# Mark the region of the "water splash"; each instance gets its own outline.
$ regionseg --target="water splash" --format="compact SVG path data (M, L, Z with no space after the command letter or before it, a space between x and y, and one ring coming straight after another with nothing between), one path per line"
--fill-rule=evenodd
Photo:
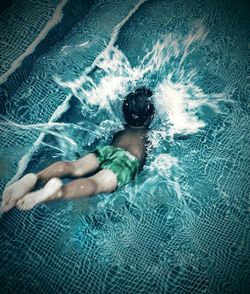
M172 34L165 35L151 47L136 67L132 67L128 59L125 55L114 43L119 33L120 28L119 24L113 31L112 37L108 45L96 58L92 65L83 72L80 77L72 81L66 81L57 75L53 76L55 80L61 87L69 89L72 94L79 99L82 104L82 113L92 109L91 107L97 105L99 108L98 115L104 108L110 115L109 119L114 119L119 125L120 119L110 108L110 104L118 100L122 100L124 96L137 87L145 84L152 88L154 92L155 103L157 112L155 117L156 123L153 124L151 137L152 141L152 146L156 147L167 137L173 138L175 134L192 134L197 132L206 125L205 121L198 117L198 112L201 107L206 106L212 107L214 111L218 111L218 101L223 98L221 94L206 95L202 89L196 85L196 80L197 74L194 69L190 70L186 65L186 61L190 53L194 51L205 38L207 34L201 22L198 20L186 37L181 38ZM21 175L27 165L30 155L25 157L17 174L12 180L13 181ZM33 127L44 135L52 128L45 124ZM139 6L145 1L140 1L130 14L126 18L126 22ZM73 141L65 134L65 138L61 141L71 140L70 145L75 145ZM98 126L95 126L93 130L95 134L98 133ZM66 107L61 108L57 111L65 112ZM87 42L81 45L88 46ZM91 105L87 110L86 105ZM42 143L41 138L37 141ZM38 146L38 143L33 146Z
M84 72L81 77L73 81L64 81L55 75L56 82L63 87L69 88L75 96L86 103L108 107L110 102L124 96L141 84L152 85L155 95L155 99L157 114L161 119L164 126L168 125L169 130L165 134L172 137L176 134L192 134L197 132L206 125L205 121L198 117L197 111L203 106L210 106L214 111L218 111L218 102L223 96L221 93L207 94L196 84L197 74L195 70L187 67L186 62L187 58L205 38L207 33L201 21L197 21L187 36L180 40L172 34L166 35L156 42L136 67L132 67L128 59L118 47L114 46L112 42L106 48L95 60L92 66L92 71ZM164 125L164 121L168 122Z
M156 94L157 106L159 114L163 117L163 120L166 119L166 113L170 125L169 134L172 138L175 134L180 133L186 134L195 133L206 125L204 121L198 118L196 114L197 109L203 105L205 105L209 102L207 98L201 98L205 95L200 91L196 92L194 86L190 84L188 85L184 85L180 83L173 83L170 78L159 85Z

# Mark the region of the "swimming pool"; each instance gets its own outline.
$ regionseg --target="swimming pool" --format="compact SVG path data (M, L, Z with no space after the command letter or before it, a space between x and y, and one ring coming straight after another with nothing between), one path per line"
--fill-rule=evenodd
M182 1L136 0L76 1L64 0L28 1L2 1L0 19L1 68L0 75L1 113L0 154L2 165L0 189L9 181L13 181L25 173L38 170L57 160L74 160L99 144L110 142L113 133L122 128L123 121L121 106L123 97L137 86L146 85L154 91L156 114L150 133L151 146L147 162L140 176L134 181L114 193L76 201L60 201L39 206L28 212L21 212L15 209L2 216L0 224L1 252L0 286L3 293L246 293L249 287L250 264L249 203L249 58L248 6L245 1Z

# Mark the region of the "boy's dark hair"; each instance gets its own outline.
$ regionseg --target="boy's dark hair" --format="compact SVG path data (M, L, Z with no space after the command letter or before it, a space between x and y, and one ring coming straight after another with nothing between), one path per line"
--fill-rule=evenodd
M132 126L145 126L145 127L149 126L149 125L152 120L155 110L154 106L150 98L153 94L151 90L144 87L142 87L137 89L133 92L127 95L124 100L123 107L123 111L124 117L127 123Z

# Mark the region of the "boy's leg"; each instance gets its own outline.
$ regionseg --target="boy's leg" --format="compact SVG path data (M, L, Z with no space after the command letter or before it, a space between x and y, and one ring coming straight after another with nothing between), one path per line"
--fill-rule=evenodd
M38 173L37 172L38 179L44 182L46 182L50 179L54 177L60 178L65 176L69 176L80 177L92 172L93 172L99 168L99 163L95 154L94 153L90 153L85 156L81 158L78 160L69 162L61 161L55 163L46 168Z
M61 198L68 199L91 196L98 194L102 192L110 192L116 189L117 185L117 178L115 174L110 170L106 170L104 169L95 174L95 175L88 178L75 180L63 186L61 180L57 178L53 178L47 183L43 189L28 194L17 202L16 206L21 210L27 210L32 209L35 205L52 200Z
M26 175L19 180L8 187L4 190L2 198L1 209L4 213L15 206L16 202L29 192L35 185L38 180L45 182L54 177L73 176L79 177L94 171L99 168L99 163L94 153L90 153L76 161L68 162L60 161L53 164L36 174L32 173Z
M16 182L5 188L2 195L2 201L0 209L1 212L6 212L15 206L15 203L23 196L29 191L33 188L37 181L37 175L33 174L34 173L29 173L24 176L19 180Z

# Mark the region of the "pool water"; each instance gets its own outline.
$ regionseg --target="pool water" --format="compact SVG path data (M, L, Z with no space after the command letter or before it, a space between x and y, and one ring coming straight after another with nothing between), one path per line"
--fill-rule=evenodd
M64 0L3 1L0 7L0 99L0 125L1 193L7 184L32 171L36 172L58 160L75 160L99 144L109 144L115 132L122 129L124 121L121 109L124 96L138 87L145 85L153 90L156 113L149 132L150 143L149 154L143 170L135 180L111 194L103 194L95 197L70 201L62 200L40 205L25 213L15 208L0 217L0 254L0 293L232 293L247 293L250 286L250 240L249 113L249 6L246 1L211 1L117 0L96 1Z

